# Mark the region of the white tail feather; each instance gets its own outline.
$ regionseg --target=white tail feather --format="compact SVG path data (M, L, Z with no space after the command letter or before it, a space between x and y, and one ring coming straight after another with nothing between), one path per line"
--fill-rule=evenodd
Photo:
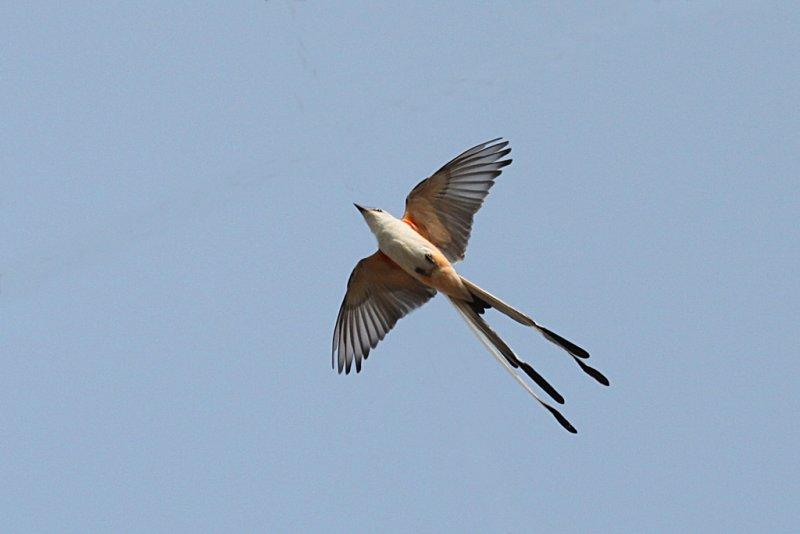
M472 309L466 302L448 297L451 302L473 332L476 336L494 357L533 398L550 412L559 422L565 428L572 433L576 433L574 427L552 406L540 398L530 386L515 371L503 355L482 330L477 322L483 320Z
M470 292L476 295L489 304L497 310L518 322L524 325L535 327L538 331L539 327L534 320L490 293L471 282L463 277L461 277L461 281L463 282Z
M579 361L577 358L588 359L590 354L587 351L552 331L538 324L531 318L475 284L466 279L461 277L462 282L471 294L482 300L498 311L506 315L521 324L532 327L545 337L549 341L557 345L569 353L576 361L582 369L603 384L608 385L608 380L598 371Z

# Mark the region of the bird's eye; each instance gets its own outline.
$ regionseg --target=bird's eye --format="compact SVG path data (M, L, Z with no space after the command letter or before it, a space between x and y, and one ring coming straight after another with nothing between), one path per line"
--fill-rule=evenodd
M374 211L379 212L383 212L383 210L378 208L375 208Z

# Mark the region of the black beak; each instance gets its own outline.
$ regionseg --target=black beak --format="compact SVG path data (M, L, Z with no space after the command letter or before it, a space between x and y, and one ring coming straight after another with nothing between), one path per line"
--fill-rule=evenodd
M367 211L367 209L355 203L354 204L354 205L362 214Z

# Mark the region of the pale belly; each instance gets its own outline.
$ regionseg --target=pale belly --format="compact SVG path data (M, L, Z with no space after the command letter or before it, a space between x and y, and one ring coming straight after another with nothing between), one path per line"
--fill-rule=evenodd
M420 274L418 270L427 271L436 265L428 259L432 258L436 248L426 240L414 232L413 235L397 233L392 233L384 236L379 241L379 248L396 263L401 266L404 270L410 274Z
M469 294L463 286L459 277L448 260L435 246L405 223L398 221L397 225L384 229L378 237L379 249L409 274L423 283L451 296L463 298L469 298Z

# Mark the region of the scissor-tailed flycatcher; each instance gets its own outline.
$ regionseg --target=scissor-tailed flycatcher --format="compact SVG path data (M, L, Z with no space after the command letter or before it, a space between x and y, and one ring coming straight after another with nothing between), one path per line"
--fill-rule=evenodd
M604 376L581 360L589 358L588 352L537 323L526 315L461 276L454 270L452 263L464 258L474 216L503 168L511 163L512 159L502 159L511 152L507 142L496 139L476 146L464 152L414 187L406 199L406 210L401 220L380 209L356 206L377 238L379 251L358 262L348 281L346 294L338 314L333 337L332 366L338 361L338 371L350 372L354 360L357 373L370 351L402 317L426 302L439 291L445 294L480 340L515 379L570 432L575 433L575 429L558 410L540 398L514 369L521 369L560 405L565 400L548 382L527 363L519 358L481 317L486 308L493 308L520 323L534 328L547 339L567 351L582 370L604 385L610 384Z

